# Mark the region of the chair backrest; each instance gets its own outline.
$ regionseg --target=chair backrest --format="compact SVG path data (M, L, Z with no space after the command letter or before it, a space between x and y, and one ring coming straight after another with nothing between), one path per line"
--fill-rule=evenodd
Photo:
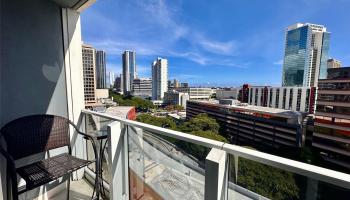
M70 146L69 129L69 120L65 118L59 116L49 115L31 115L14 120L5 125L0 131L0 133L4 138L7 145L7 151L15 160L29 156L38 153L65 146Z

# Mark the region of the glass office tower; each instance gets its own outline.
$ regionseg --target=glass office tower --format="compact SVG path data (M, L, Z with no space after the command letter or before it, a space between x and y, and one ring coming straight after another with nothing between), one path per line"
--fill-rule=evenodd
M282 76L282 86L296 86L313 87L317 86L318 79L326 78L327 74L327 64L329 45L329 40L330 34L323 25L309 24L305 24L297 23L299 24L292 25L287 28L286 35L285 53Z

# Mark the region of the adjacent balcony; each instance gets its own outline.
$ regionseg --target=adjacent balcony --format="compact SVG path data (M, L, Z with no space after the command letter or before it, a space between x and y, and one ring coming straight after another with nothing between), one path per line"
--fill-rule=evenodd
M240 200L253 199L348 199L350 192L350 175L260 152L247 148L216 141L129 120L114 117L104 113L99 113L88 110L82 110L82 127L86 132L97 131L107 131L108 139L101 143L105 148L103 159L103 191L107 198L112 199L194 199L236 199ZM84 179L73 183L73 189L81 195L80 199L86 199L91 196L92 186L88 184L93 182L95 175L95 170L93 165L86 168L84 174ZM92 148L87 142L86 153L87 158L93 158ZM72 198L79 199L78 195Z

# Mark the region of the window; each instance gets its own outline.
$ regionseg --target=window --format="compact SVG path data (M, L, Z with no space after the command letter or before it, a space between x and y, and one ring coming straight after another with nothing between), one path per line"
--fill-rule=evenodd
M287 90L285 87L283 90L283 96L282 109L285 109L286 103L286 96Z
M270 93L269 97L270 95L269 102L269 107L272 107L272 96L273 92L272 94L273 90L271 87L270 89L270 91L269 89Z
M290 89L289 103L289 109L291 110L292 109L293 97L293 88Z
M301 97L302 89L299 88L298 91L297 98L297 102L296 111L300 111Z
M280 89L276 89L276 97L275 101L276 99L275 104L275 108L278 108L279 106L279 95Z

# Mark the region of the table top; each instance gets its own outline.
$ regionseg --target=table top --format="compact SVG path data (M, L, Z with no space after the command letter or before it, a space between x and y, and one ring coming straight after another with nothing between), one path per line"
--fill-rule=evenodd
M87 134L94 138L98 140L105 139L109 136L108 135L107 130L95 130L93 131L88 131Z

